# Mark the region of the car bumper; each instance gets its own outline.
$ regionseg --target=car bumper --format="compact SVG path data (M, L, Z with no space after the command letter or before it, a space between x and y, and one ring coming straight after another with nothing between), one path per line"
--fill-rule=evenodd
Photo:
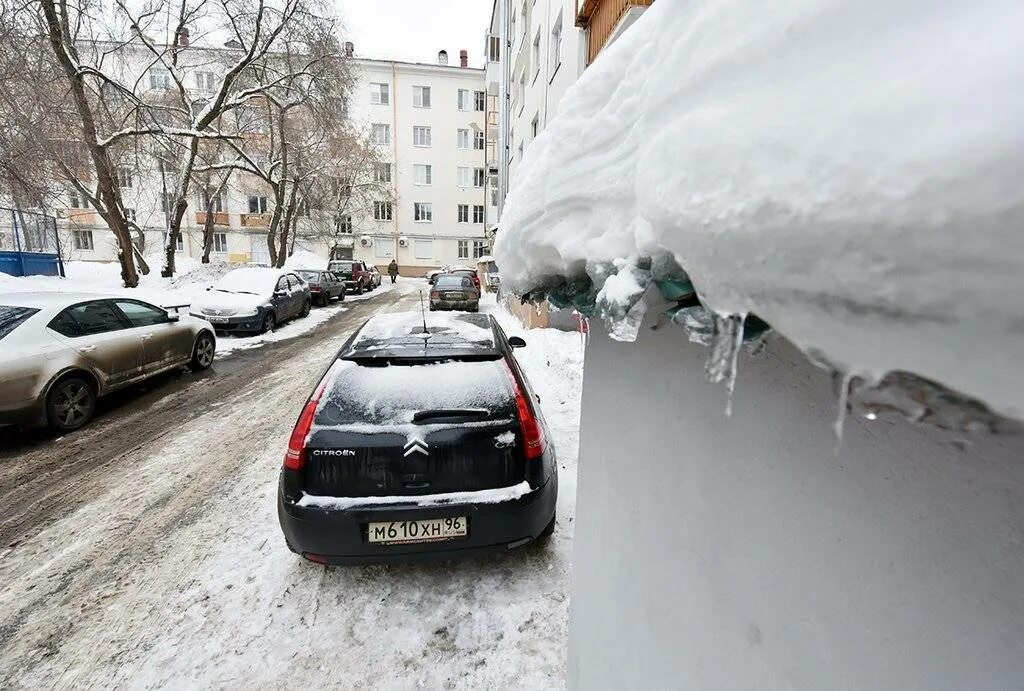
M31 427L42 426L46 425L46 419L45 406L42 400L38 401L29 401L25 403L24 407L13 407L8 409L0 410L0 426L15 425Z
M259 312L255 315L224 317L219 317L200 314L191 314L191 316L206 320L217 332L241 332L258 331L261 329L263 321L263 314Z
M431 300L430 303L431 308L437 310L463 310L478 309L479 305L479 299L473 299L471 300L458 301L444 300Z
M289 546L293 551L330 564L345 565L443 560L506 551L533 543L554 518L557 495L557 476L553 476L544 485L515 500L496 503L465 503L423 507L407 506L369 506L342 510L297 506L279 490L278 499L279 520ZM454 517L468 518L468 536L443 542L395 545L384 545L368 542L367 523L374 522L416 520Z

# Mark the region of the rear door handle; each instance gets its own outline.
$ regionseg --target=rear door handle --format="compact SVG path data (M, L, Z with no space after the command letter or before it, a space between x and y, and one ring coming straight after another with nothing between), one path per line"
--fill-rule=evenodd
M84 353L92 352L96 349L96 345L87 345L78 347L78 351Z
M152 338L152 334L144 334L140 336L140 340L148 340Z

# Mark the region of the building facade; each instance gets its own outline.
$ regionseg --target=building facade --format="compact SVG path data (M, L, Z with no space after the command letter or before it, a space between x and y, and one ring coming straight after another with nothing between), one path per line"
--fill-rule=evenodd
M384 266L396 258L404 275L419 275L443 265L469 263L488 252L485 236L487 175L485 164L485 112L487 105L482 69L468 67L465 50L455 64L449 64L443 50L436 65L352 58L355 81L348 112L357 127L370 135L378 162L368 171L352 171L373 180L380 197L336 219L334 234L318 234L316 240L299 239L296 247L325 256L349 257ZM224 190L213 200L214 230L211 259L243 264L268 264L267 230L273 211L273 197L262 180L243 172L235 172ZM144 156L118 170L125 213L143 230L142 254L160 253L169 223L163 196L173 187L173 171L165 171L160 160ZM117 256L116 239L83 197L72 190L57 195L56 207L66 258L109 262ZM204 200L198 192L190 200L178 245L179 256L199 258L203 253ZM196 97L201 97L207 84L218 82L213 59L194 72ZM164 76L151 69L143 78L150 80L154 89L162 88Z

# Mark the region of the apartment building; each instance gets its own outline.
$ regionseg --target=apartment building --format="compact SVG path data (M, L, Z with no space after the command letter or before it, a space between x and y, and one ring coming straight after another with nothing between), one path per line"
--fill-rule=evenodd
M466 50L460 51L459 64L449 64L446 51L440 51L437 64L428 64L356 59L354 63L358 77L350 108L352 118L368 127L381 162L379 176L392 184L392 198L379 200L365 216L343 220L343 226L351 226L351 236L338 238L332 254L342 257L350 256L383 266L395 258L403 274L422 275L426 270L448 264L467 263L488 252L485 238L487 174L485 163L485 119L487 104L482 69L469 68Z
M362 259L383 267L396 258L404 275L420 275L443 264L467 263L488 252L485 237L487 172L485 166L485 112L487 105L482 69L468 67L467 51L461 51L458 62L449 65L446 52L440 51L436 65L355 58L352 44L346 44L357 80L349 104L349 116L371 136L380 163L371 171L352 171L356 175L371 176L381 189L380 199L337 219L333 237L300 240L298 246L325 256ZM269 262L266 234L273 210L273 198L267 187L255 177L237 171L226 188L212 200L215 228L211 258L240 264ZM117 171L126 213L144 230L144 254L159 253L168 225L166 190L173 186L174 172L153 156L141 156ZM71 259L112 260L117 256L116 240L95 211L74 189L60 193L57 208L64 248ZM181 256L199 257L203 254L202 227L206 219L205 200L198 191L191 200L177 247ZM218 49L207 49L202 64L195 65L189 86L200 98L220 79L217 70L226 68L228 57L218 58ZM142 77L152 90L168 89L170 76L160 69L149 68ZM124 61L130 71L134 62L128 55Z

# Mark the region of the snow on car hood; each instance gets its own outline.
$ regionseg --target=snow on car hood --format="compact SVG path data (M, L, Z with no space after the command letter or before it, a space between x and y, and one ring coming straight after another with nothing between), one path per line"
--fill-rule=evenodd
M192 303L192 310L218 310L226 314L246 310L252 310L267 302L268 297L264 295L255 295L247 293L231 292L225 292L216 289L212 289Z
M495 248L505 288L520 293L589 275L600 289L607 277L645 257L670 257L687 272L705 305L722 314L755 313L804 349L841 369L877 378L889 371L912 371L980 399L1004 414L1024 418L1024 332L1020 304L1024 286L1024 130L1024 63L1016 57L1024 34L1024 4L1011 0L905 0L750 2L746 0L660 0L598 57L561 101L558 115L529 147L512 180ZM606 304L636 299L630 276L607 286Z

